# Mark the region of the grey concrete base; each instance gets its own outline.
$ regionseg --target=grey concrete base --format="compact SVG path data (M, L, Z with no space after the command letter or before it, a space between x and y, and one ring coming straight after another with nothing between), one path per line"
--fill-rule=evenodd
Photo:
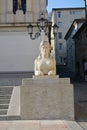
M24 79L22 82L22 86L20 88L20 99L21 119L38 120L38 119L42 120L46 119L50 120L57 119L63 119L74 120L74 102L73 89L73 85L70 84L70 80L67 78L58 78L58 76L42 76L40 77L34 77L31 79Z

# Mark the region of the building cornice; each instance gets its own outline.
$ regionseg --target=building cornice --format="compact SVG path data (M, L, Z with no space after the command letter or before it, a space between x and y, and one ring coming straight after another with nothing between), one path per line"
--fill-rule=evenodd
M72 8L73 7L69 8L52 8L52 11L56 11L63 10L76 10L80 9L83 10L86 8L84 7L78 7Z
M84 23L85 22L85 18L81 19L75 19L71 25L64 38L66 40L67 40L72 31L75 26L75 24L82 23L83 22Z
M73 37L74 40L78 35L78 34L82 33L82 30L86 29L87 31L87 22L84 22L82 26L81 26Z

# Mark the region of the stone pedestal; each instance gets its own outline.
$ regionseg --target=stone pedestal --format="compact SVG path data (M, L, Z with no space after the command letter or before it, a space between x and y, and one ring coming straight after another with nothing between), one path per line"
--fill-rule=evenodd
M21 119L37 120L48 119L46 120L61 119L65 119L74 120L74 102L73 89L73 85L70 84L70 82L69 78L60 78L57 76L36 76L31 79L23 79L22 85L20 89L20 101L21 107L20 105L21 115Z

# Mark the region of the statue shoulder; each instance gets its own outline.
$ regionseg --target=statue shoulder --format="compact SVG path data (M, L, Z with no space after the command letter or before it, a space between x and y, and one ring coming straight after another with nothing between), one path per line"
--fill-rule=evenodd
M39 55L35 60L35 62L37 62L41 60L41 56Z

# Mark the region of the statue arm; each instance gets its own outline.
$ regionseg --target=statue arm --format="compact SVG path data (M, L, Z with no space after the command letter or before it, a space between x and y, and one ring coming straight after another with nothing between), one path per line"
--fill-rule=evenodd
M56 63L55 59L53 59L52 68L52 70L48 72L48 75L56 75Z
M35 66L34 71L36 76L40 76L43 75L43 72L41 71L40 70L38 67L39 62L37 58L35 61L35 65L33 66Z
M34 63L34 68L35 76L38 70L37 65L37 58Z
M53 70L56 72L56 62L54 58Z

